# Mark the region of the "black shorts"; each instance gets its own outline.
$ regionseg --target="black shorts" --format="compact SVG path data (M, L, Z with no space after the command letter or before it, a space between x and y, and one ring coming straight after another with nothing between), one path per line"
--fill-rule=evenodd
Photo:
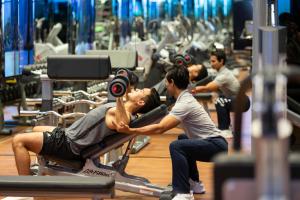
M56 128L51 132L43 132L43 146L41 151L39 154L41 155L54 156L58 158L69 160L77 159L81 159L80 155L77 155L73 153L70 147L70 143L65 135L65 130L62 128Z

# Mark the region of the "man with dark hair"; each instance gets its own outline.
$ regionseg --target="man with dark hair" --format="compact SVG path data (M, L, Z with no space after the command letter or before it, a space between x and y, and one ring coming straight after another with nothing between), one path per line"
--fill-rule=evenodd
M207 68L203 65L199 64L194 64L188 67L189 74L189 77L190 81L194 83L202 80L208 76Z
M213 50L210 54L210 59L213 55L220 63L222 60L224 66L225 64L227 59L226 56L225 52L222 50L215 50L214 52Z
M45 126L35 127L32 133L19 134L14 137L12 144L17 168L19 175L30 175L30 158L29 151L42 155L54 156L63 159L81 159L80 155L83 149L94 144L101 142L103 138L115 133L116 128L115 124L121 123L129 124L133 114L138 112L143 113L147 112L160 105L160 101L159 96L155 89L145 89L141 90L134 90L127 94L128 98L124 104L123 97L117 98L115 103L106 103L92 110L76 121L69 127L65 129L51 126Z
M232 111L234 106L234 100L240 88L240 84L238 80L229 69L227 69L225 65L226 61L226 57L225 52L221 50L218 50L211 53L210 57L211 67L217 71L217 75L214 80L210 82L204 86L199 86L195 87L192 91L193 93L204 92L212 92L214 91L219 93L219 97L217 99L215 103L217 113L218 123L218 127L222 132L223 136L230 138L233 136L231 131L229 128L231 123L230 118L230 111ZM246 111L250 106L250 102L247 97L248 102L246 108L243 110Z
M218 130L204 109L193 96L189 93L187 89L189 82L189 73L186 67L176 67L167 72L165 80L168 93L174 97L176 101L169 114L162 119L159 123L137 128L131 128L125 123L121 123L116 125L119 132L142 135L160 134L179 125L180 124L184 130L185 134L180 135L177 141L172 142L170 145L170 152L172 163L172 183L174 199L172 200L180 200L184 199L188 200L192 200L194 195L190 194L190 189L195 193L204 193L205 191L203 184L199 179L198 169L197 171L196 161L200 161L209 162L213 156L220 152L227 151L228 149L228 145L225 139L220 134L220 130Z
M189 79L191 83L197 83L197 82L202 80L207 77L208 77L208 73L206 68L204 65L198 64L193 64L189 66L187 66L187 67L189 74ZM163 79L163 80L154 86L154 87L158 92L161 95L165 95L167 94L167 90L165 84L165 79Z

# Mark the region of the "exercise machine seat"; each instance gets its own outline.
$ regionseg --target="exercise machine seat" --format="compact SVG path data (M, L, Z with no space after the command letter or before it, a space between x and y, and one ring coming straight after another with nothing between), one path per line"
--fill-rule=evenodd
M91 177L69 176L0 176L0 196L58 196L56 197L65 196L81 197L94 196L100 196L113 197L114 193L114 187L115 183L113 178L105 177Z

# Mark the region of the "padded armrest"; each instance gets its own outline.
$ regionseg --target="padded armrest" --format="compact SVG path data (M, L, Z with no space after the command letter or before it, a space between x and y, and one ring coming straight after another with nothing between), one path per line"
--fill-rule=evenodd
M47 65L48 69L47 72L49 78L59 80L59 79L76 80L98 80L107 79L111 73L111 65L109 56L91 55L57 55L53 56L49 56L47 59Z
M287 100L288 108L294 112L298 114L300 114L300 103L293 99L292 97L288 96L287 95Z
M90 177L68 176L0 176L0 196L54 196L58 197L61 196L75 196L79 197L96 196L100 195L101 196L112 197L114 194L114 187L115 183L113 178L105 177Z
M293 110L288 109L287 112L287 117L290 122L294 125L298 127L300 127L300 116L299 114L292 111Z
M196 99L203 100L210 100L212 97L212 93L196 93L198 94L193 95Z
M202 86L207 84L213 80L212 76L209 76L205 77L205 78L198 81L192 84L195 86Z

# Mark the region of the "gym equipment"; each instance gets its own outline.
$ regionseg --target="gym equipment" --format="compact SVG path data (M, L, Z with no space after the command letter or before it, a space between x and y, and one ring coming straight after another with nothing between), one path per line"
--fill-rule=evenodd
M215 198L222 199L221 190L223 189L223 197L226 199L240 199L242 195L244 199L298 199L300 195L299 190L299 154L289 159L288 141L291 131L291 126L286 119L286 78L281 72L286 69L284 65L285 61L284 54L285 29L281 27L261 27L259 33L261 40L259 52L260 53L258 71L253 80L254 85L253 102L253 118L252 127L255 144L255 162L246 156L235 155L232 159L228 158L218 158L215 163ZM235 120L235 131L234 146L235 150L240 150L241 132L241 122L242 120L241 109L243 102L242 95L250 84L252 79L248 79L242 85L237 98L241 104L237 108Z
M140 82L143 82L147 80L152 66L153 62L151 58L154 50L156 47L156 43L153 39L149 39L149 40L138 42L139 43L132 41L130 42L124 46L124 49L132 51L136 51L138 55L137 56L137 70L142 71L142 73L139 73ZM119 62L125 62L125 60L127 61L127 59L123 59L119 59ZM119 65L120 67L123 65ZM129 58L128 61L130 61Z
M78 177L64 176L60 177L42 176L0 176L0 192L1 196L11 196L34 197L70 197L74 198L83 197L89 197L95 200L100 200L104 198L114 198L114 182L113 178L109 177Z
M55 126L59 126L59 121L62 121L63 127L65 127L66 121L64 121L70 118L74 118L77 119L85 115L87 113L77 112L65 114L60 114L55 111L50 111L42 112L38 110L36 111L28 111L22 110L24 111L20 111L20 117L35 117L37 118L32 121L32 126L40 125Z
M106 137L101 143L93 145L84 150L81 154L84 159L78 160L64 160L42 156L38 156L38 175L57 175L80 176L98 176L115 177L115 188L119 190L141 194L151 196L159 197L161 193L165 190L165 188L153 185L146 179L142 177L137 177L126 173L125 169L128 162L130 153L134 143L136 135L117 133ZM167 111L167 105L162 105L136 119L129 125L132 127L140 127L152 123L166 115ZM100 161L99 157L104 154L120 147L128 141L128 145L123 155L116 161L110 165L103 165ZM35 171L35 166L33 166L31 171Z
M178 54L173 57L175 58L171 58L170 61L174 63L176 67L177 66L183 66L187 67L192 64L193 60L192 56L186 53L187 54Z
M129 85L129 71L122 69L120 70L118 70L115 77L112 80L109 85L108 89L111 95L115 97L119 97L123 96L126 92L127 89Z
M78 79L85 80L98 80L107 79L111 73L110 64L110 60L109 56L83 55L57 55L53 56L49 56L47 60L48 71L47 72L49 78L56 79L63 79L74 80Z
M47 67L48 65L47 75L41 75L42 87L42 107L41 111L47 111L52 110L53 94L53 80L60 81L72 80L76 81L99 80L108 80L111 74L111 69L110 58L107 56L85 55L68 55L62 56L57 55L53 56L49 56L47 60Z
M35 52L34 59L35 57L35 62L41 63L46 62L47 57L51 55L67 55L68 53L68 44L64 44L60 39L58 36L58 35L62 29L62 24L60 23L56 23L52 28L50 32L45 40L45 43L39 42L38 42L34 44Z

